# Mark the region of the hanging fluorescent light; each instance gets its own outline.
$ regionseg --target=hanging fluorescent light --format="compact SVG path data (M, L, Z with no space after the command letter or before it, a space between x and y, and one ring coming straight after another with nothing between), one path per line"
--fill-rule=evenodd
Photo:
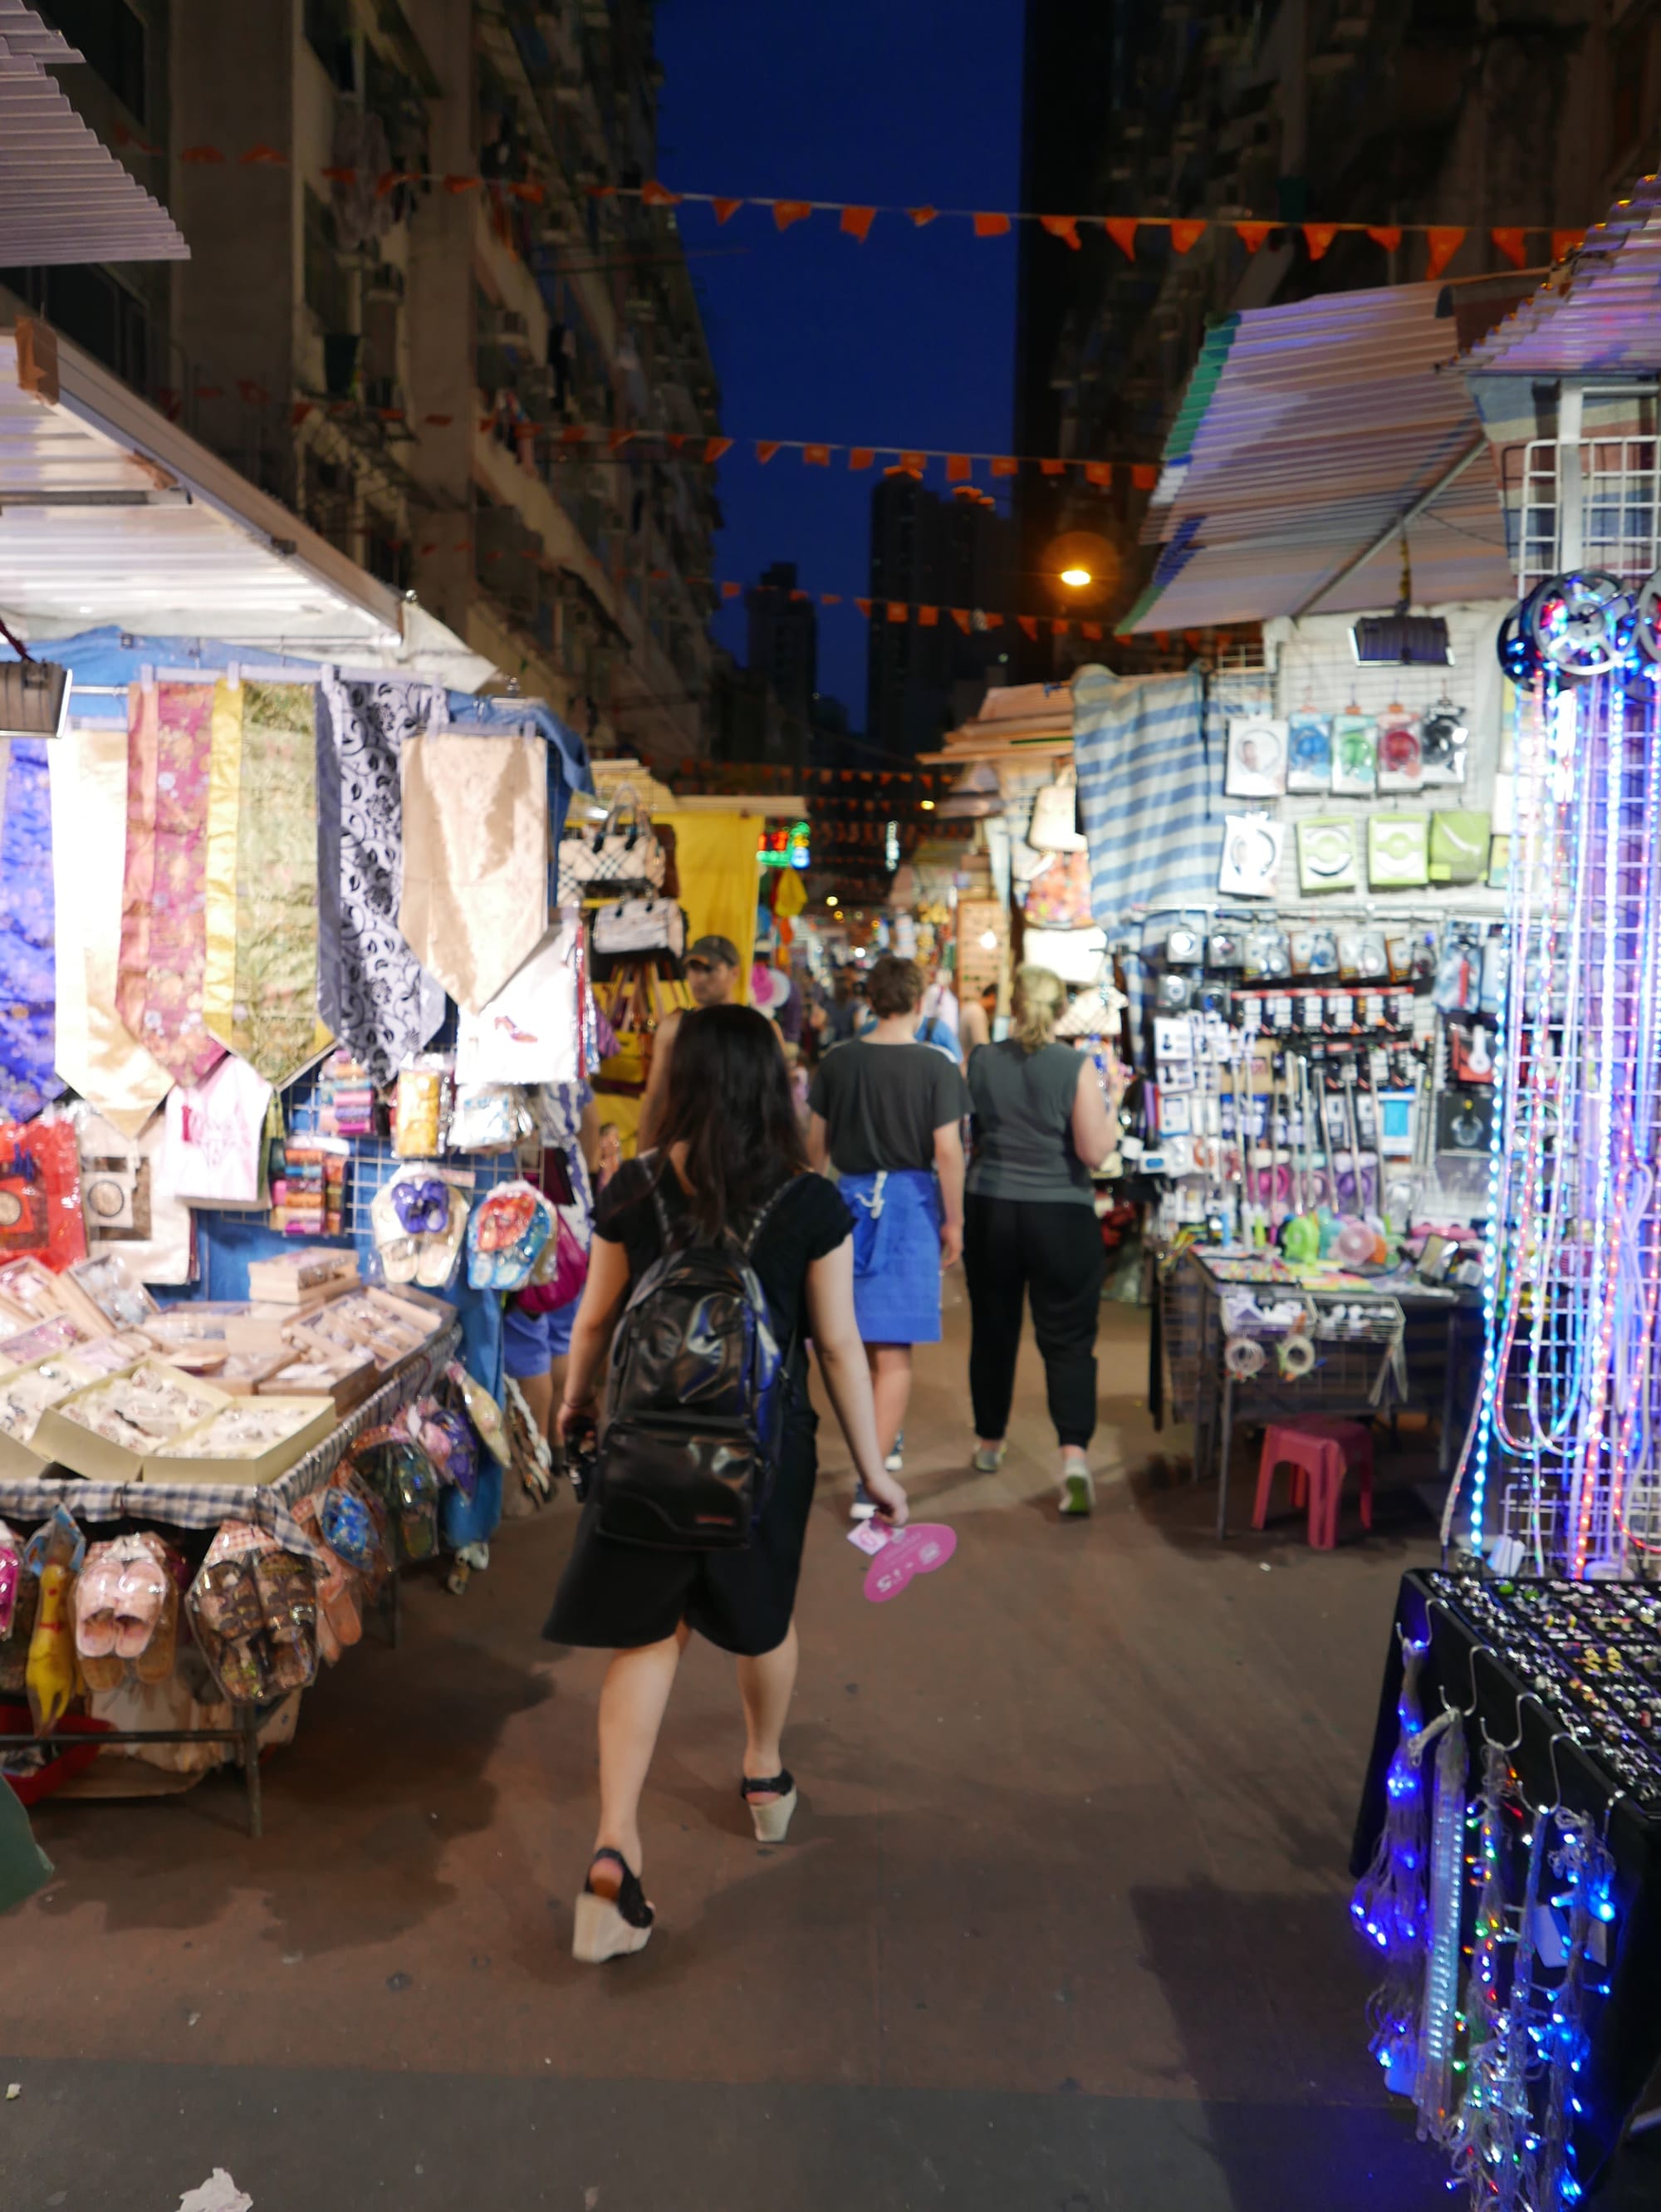
M1454 665L1446 622L1440 617L1413 616L1399 610L1388 615L1360 617L1352 627L1350 641L1356 662L1361 665L1420 665L1446 667Z

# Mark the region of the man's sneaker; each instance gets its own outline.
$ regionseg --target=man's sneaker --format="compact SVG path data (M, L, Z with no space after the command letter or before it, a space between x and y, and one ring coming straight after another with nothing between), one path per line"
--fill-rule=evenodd
M873 1517L877 1511L876 1504L863 1481L858 1480L854 1498L850 1508L850 1518L856 1522L867 1521Z

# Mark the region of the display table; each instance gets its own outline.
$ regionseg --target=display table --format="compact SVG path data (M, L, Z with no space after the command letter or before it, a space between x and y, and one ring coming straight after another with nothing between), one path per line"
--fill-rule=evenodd
M1473 1960L1491 1953L1499 1998L1510 2014L1519 2010L1513 1980L1523 1921L1538 1955L1528 2039L1522 2139L1549 2137L1553 2056L1573 2036L1565 2107L1567 2192L1519 2197L1519 2203L1570 2203L1595 2185L1661 2058L1661 1594L1649 1585L1502 1582L1422 1571L1403 1578L1355 1842L1351 1869L1362 1881L1356 1917L1391 1965L1421 1960L1409 2012L1420 2039L1428 2033L1427 1963L1435 1948L1434 1889L1409 1918L1416 1939L1391 1961L1378 1905L1377 1858L1422 1790L1427 1811L1418 1845L1397 1844L1397 1892L1425 1881L1410 1863L1434 1857L1431 1771L1439 1754L1427 1745L1416 1760L1403 1754L1413 1733L1402 1708L1424 1729L1462 1735L1470 1801L1453 1830L1460 1868L1457 1928L1446 1948L1458 1991L1451 2076L1455 2099L1469 2096L1482 2008ZM1575 1844L1603 1869L1606 1901L1594 1911L1579 1990L1564 2002L1565 1972L1573 1970ZM1491 1851L1480 1822L1479 1784L1497 1746L1510 1796ZM1543 1824L1545 1863L1533 1911L1526 1912L1529 1832ZM1420 2094L1421 2131L1458 2151L1469 2113L1440 2128ZM1489 1947L1481 1940L1485 1858L1494 1883L1492 1921L1505 1932ZM1373 2018L1375 2055L1391 2071L1380 2040L1390 2008L1382 1991ZM1478 2116L1477 2142L1492 2141L1492 2124Z
M264 1485L142 1482L101 1484L62 1471L0 1479L0 1518L27 1529L45 1521L61 1502L83 1528L116 1522L167 1528L213 1529L229 1519L262 1527L286 1549L314 1559L323 1556L294 1516L298 1501L324 1486L361 1435L391 1422L406 1406L428 1393L446 1364L458 1354L461 1332L453 1325L389 1371L385 1382L277 1481ZM223 1729L100 1730L100 1748L147 1743L215 1744L236 1747L243 1764L251 1834L262 1832L258 1737L274 1705L234 1708L233 1726ZM0 1753L55 1745L60 1739L33 1734L0 1734ZM388 1635L396 1646L398 1635L398 1577L395 1568L387 1577Z
M1168 1416L1195 1427L1195 1479L1215 1475L1218 1485L1217 1534L1227 1534L1229 1467L1235 1423L1292 1422L1301 1416L1362 1418L1405 1408L1433 1415L1440 1422L1440 1471L1451 1474L1480 1366L1481 1303L1476 1293L1361 1280L1335 1288L1301 1283L1264 1255L1228 1255L1191 1247L1163 1269L1150 1339L1149 1403L1159 1427ZM1242 1376L1229 1365L1224 1299L1240 1291L1300 1298L1312 1310L1314 1364L1295 1377L1282 1375L1270 1336L1264 1337L1265 1357L1257 1373Z

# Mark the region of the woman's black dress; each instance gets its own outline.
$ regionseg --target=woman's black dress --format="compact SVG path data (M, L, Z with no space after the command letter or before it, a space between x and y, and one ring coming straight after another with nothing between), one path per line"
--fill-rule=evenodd
M789 1630L816 1472L815 1421L807 1388L804 1298L807 1267L836 1249L852 1231L852 1216L834 1186L820 1176L803 1173L778 1199L757 1242L752 1259L768 1301L774 1334L781 1346L798 1336L775 1482L747 1550L703 1553L658 1552L609 1540L595 1528L598 1500L590 1496L543 1634L549 1641L568 1644L629 1650L667 1638L682 1620L716 1645L742 1656L760 1656L778 1647ZM597 1201L594 1233L625 1248L633 1282L661 1256L663 1236L650 1193L657 1161L626 1163ZM661 1188L671 1222L687 1205L673 1170L665 1170Z

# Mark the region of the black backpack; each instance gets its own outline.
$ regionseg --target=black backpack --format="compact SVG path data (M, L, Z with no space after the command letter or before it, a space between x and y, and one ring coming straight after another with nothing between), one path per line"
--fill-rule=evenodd
M615 1540L658 1550L698 1552L745 1548L773 1482L794 1342L781 1353L750 1255L789 1179L774 1193L743 1238L729 1228L713 1239L703 1236L689 1216L673 1224L656 1176L650 1193L662 1233L663 1252L636 1284L617 1324L612 1345L605 1419L596 1460L598 1532Z

